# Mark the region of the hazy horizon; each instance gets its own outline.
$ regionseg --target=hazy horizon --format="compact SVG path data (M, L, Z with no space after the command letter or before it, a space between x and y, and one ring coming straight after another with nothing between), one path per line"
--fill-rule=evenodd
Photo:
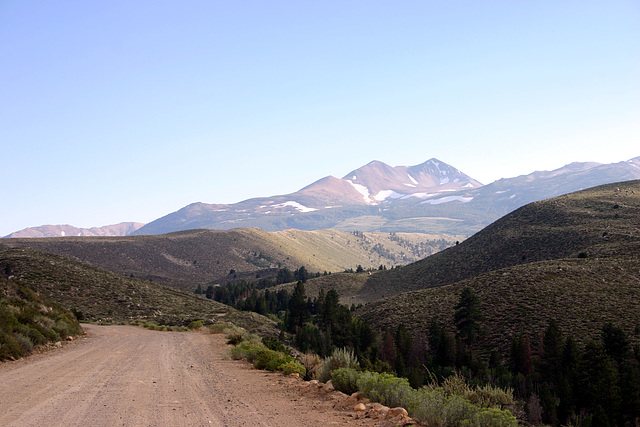
M229 2L78 2L7 1L0 3L0 57L0 135L5 203L0 215L0 237L28 227L50 224L69 224L79 227L103 226L127 221L148 222L194 202L232 203L255 197L291 193L327 175L340 177L375 159L394 166L419 164L434 156L485 184L501 178L554 169L575 161L620 162L639 156L640 72L640 4L634 1L444 2L427 1Z

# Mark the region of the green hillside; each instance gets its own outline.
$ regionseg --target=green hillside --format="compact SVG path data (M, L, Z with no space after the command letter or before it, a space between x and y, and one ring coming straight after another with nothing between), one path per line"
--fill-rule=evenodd
M622 183L610 184L527 205L502 218L458 245L400 269L396 269L373 275L361 291L360 299L367 301L386 297L409 291L447 285L491 271L512 266L547 260L582 256L606 258L632 254L640 242L640 181L630 181Z
M332 230L309 231L291 230L268 232L256 229L236 229L226 231L204 230L193 230L162 235L149 235L118 237L74 237L35 239L0 239L0 247L28 247L77 259L119 274L153 281L190 291L195 290L198 284L215 284L241 279L252 279L274 275L277 269L285 267L294 270L304 265L310 272L333 272L342 271L361 265L365 268L408 264L450 246L463 236L432 235L401 233L349 233Z
M229 307L171 287L134 278L121 276L76 260L53 254L26 248L0 248L0 275L4 275L6 279L29 288L46 298L78 313L83 320L94 321L115 321L152 320L160 324L186 324L192 320L203 319L218 322L228 322L252 330L258 330L271 334L275 333L275 323L264 317L256 314L239 312Z
M74 314L58 304L44 298L25 285L12 280L0 278L0 360L15 359L29 354L40 346L51 344L82 333L82 330Z

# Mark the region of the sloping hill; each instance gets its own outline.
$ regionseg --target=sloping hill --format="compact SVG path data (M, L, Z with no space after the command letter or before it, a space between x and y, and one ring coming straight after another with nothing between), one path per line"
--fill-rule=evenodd
M590 339L598 340L604 323L609 322L622 327L635 344L640 343L636 328L640 327L640 257L636 257L578 258L537 262L494 271L451 285L405 293L367 304L356 312L358 316L369 321L376 330L395 330L400 323L404 323L409 330L427 337L430 320L435 317L451 331L456 331L453 322L454 308L464 287L471 287L479 298L484 319L480 323L483 333L477 347L487 353L494 349L503 354L508 354L511 338L527 332L535 345L553 317L557 320L565 334L574 336L580 343Z
M99 321L128 321L136 319L152 320L167 324L183 324L195 319L207 319L216 321L233 323L239 326L272 334L276 331L274 322L258 314L240 312L222 304L166 286L137 279L118 275L76 260L53 254L26 248L0 248L0 274L17 283L26 285L46 298L81 313L84 320Z
M640 242L640 180L621 183L610 184L527 205L500 219L460 244L405 267L373 275L362 290L364 299L368 301L409 291L451 284L493 270L532 262L578 256L582 253L591 257L619 256L630 250L628 245Z
M49 239L0 239L0 247L28 247L75 258L119 274L150 280L192 291L200 284L219 283L246 278L255 280L256 276L267 277L274 274L277 268L287 267L294 270L304 265L309 272L340 271L361 265L365 268L406 264L450 246L459 237L417 234L359 233L355 234L330 230L308 232L297 230L288 230L271 233L256 229L237 229L225 231L205 230L193 230L162 235L113 237L72 237Z
M521 333L529 333L534 342L552 318L556 318L563 330L581 341L597 337L604 323L611 322L622 327L636 344L640 341L640 243L640 181L634 181L603 186L528 205L498 221L460 245L403 268L373 275L361 289L359 298L369 300L384 293L395 295L366 305L358 313L379 329L394 328L402 322L410 329L426 334L430 319L435 316L452 330L454 308L464 287L471 287L480 299L483 315L482 327L486 334L477 346L487 351L494 348L507 352L511 338ZM407 289L421 289L413 292L400 293Z

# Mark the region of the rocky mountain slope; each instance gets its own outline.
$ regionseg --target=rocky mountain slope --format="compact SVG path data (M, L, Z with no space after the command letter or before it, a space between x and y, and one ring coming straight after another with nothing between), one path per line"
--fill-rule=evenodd
M503 179L484 186L455 168L436 159L431 159L419 165L394 167L375 161L349 173L342 178L326 177L292 194L252 199L229 205L194 203L144 226L134 234L157 234L197 228L230 229L241 227L255 227L269 231L289 229L313 230L329 228L346 231L423 232L471 235L502 216L528 203L603 184L640 178L640 157L624 162L605 165L597 163L574 163L553 171L536 172L513 178Z

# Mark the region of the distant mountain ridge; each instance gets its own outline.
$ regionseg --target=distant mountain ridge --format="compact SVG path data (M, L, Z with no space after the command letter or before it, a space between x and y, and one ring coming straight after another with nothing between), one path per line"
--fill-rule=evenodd
M255 227L267 231L277 231L292 228L304 230L333 229L344 231L418 232L471 235L502 216L528 203L612 182L640 179L640 156L628 161L611 164L602 164L593 162L573 163L552 171L539 171L513 178L503 179L484 185L453 167L435 158L418 165L392 167L380 161L374 161L347 174L341 179L330 176L321 179L292 194L250 199L230 205L194 203L145 225L133 234L160 234L197 228L228 229L243 227Z
M145 224L134 222L124 222L118 224L99 227L84 228L80 228L69 225L46 225L28 228L9 234L6 238L35 238L54 237L77 236L125 236L131 234L142 227Z
M81 229L70 226L46 226L29 228L12 234L6 237L51 237L87 235L112 236L158 234L196 229L212 229L257 228L267 231L280 231L288 229L311 230L332 229L344 231L417 232L432 234L471 235L506 214L529 203L608 183L640 179L640 156L627 161L610 164L591 162L576 162L551 171L539 171L511 178L506 178L484 185L450 165L434 158L414 166L391 166L379 161L373 161L348 173L342 178L327 176L291 194L254 198L231 204L193 203L140 227L138 223L127 223L111 226ZM129 227L122 227L123 224L135 224Z

